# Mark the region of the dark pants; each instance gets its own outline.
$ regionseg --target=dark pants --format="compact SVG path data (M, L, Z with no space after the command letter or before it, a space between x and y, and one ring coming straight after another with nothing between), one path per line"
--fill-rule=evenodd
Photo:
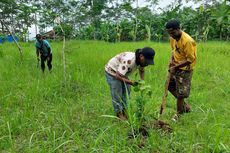
M50 72L52 68L52 54L51 54L47 56L45 56L41 55L41 68L44 73L45 67L45 63L47 60L47 65Z

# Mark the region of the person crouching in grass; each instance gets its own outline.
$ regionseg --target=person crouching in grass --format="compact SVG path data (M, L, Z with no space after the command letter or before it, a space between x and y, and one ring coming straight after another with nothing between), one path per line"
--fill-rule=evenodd
M138 69L139 69L139 73L141 80L144 80L144 67L154 64L154 60L155 52L152 48L148 47L147 47L140 49L136 49L135 53L133 52L124 52L117 55L111 59L109 61L105 66L105 74L107 82L110 87L111 97L112 95L112 101L113 107L117 117L123 120L127 119L126 111L127 105L127 95L130 96L130 86L132 85L136 85L137 83L138 82L129 80L128 76Z
M37 34L36 36L36 40L37 40L35 45L36 49L37 58L38 62L41 60L41 67L43 74L45 70L45 63L47 60L47 65L50 72L51 72L52 68L52 52L49 42L46 40L44 40L41 34Z

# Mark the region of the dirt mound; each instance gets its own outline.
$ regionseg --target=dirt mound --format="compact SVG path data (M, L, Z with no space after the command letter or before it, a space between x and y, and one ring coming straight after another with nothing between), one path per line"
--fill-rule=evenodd
M168 123L165 122L160 120L156 120L153 124L155 129L160 129L168 133L171 133L173 130Z

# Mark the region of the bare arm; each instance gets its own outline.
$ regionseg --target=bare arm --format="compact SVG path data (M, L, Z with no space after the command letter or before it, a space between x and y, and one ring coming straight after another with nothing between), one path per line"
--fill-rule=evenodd
M141 80L144 80L144 67L142 67L139 69L139 73Z
M171 67L170 67L169 71L172 73L175 73L175 71L182 67L183 67L187 66L191 64L191 62L190 62L186 60L187 61L184 61L181 63L177 65L175 65Z
M172 53L169 64L169 68L173 66L175 66L174 55L173 54L173 50Z
M191 62L187 61L185 61L179 64L174 66L175 69L179 69L179 68L187 66L191 64Z
M119 72L116 72L116 76L115 76L117 80L119 80L128 84L133 85L134 83L134 82L130 80L124 76L123 77L120 73L119 75Z

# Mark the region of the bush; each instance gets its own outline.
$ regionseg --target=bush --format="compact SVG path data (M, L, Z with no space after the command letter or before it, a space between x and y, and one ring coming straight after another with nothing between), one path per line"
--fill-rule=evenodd
M63 29L65 34L65 38L68 39L70 39L74 37L74 33L73 26L65 23L62 23L61 25ZM55 32L56 35L60 38L62 38L63 34L60 26L58 26L60 25L56 26L53 28Z

